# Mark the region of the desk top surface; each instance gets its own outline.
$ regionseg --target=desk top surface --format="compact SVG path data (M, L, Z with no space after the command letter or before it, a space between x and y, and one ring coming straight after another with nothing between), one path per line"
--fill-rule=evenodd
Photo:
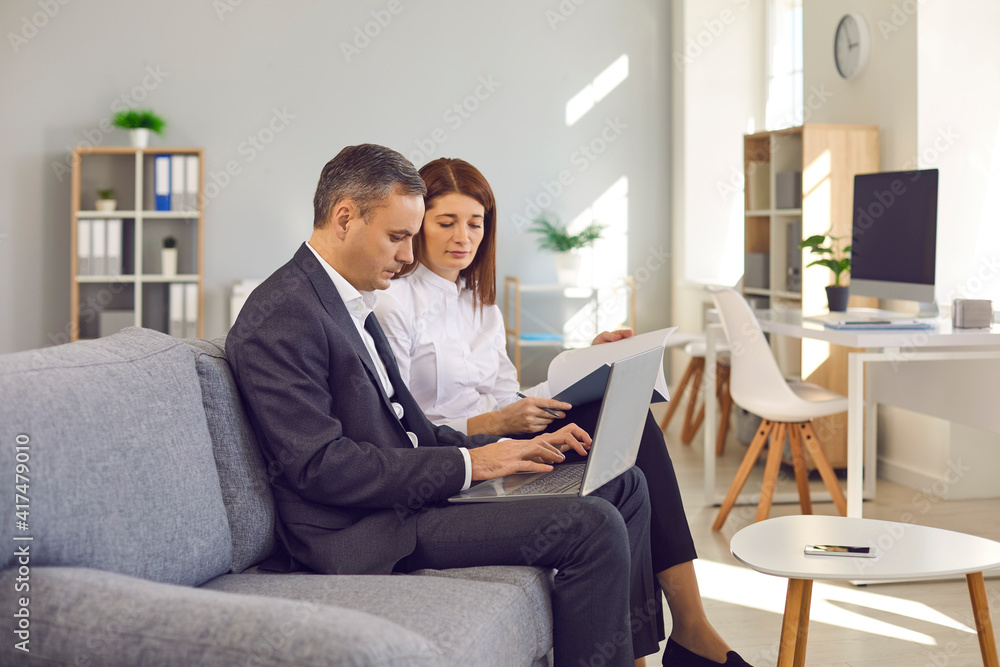
M950 319L940 318L932 321L933 329L883 329L869 330L828 328L821 323L805 320L800 310L781 310L769 309L756 311L757 316L764 331L799 338L816 339L855 348L870 348L961 347L994 347L1000 349L1000 324L994 323L990 329L953 329Z
M803 516L799 515L774 518L750 525L736 533L731 541L731 551L736 558L752 569L776 576L803 579L854 580L926 579L982 571L1000 565L1000 543L980 537L937 528L870 519L815 515ZM877 555L873 558L805 555L803 551L806 544L827 544L874 547Z

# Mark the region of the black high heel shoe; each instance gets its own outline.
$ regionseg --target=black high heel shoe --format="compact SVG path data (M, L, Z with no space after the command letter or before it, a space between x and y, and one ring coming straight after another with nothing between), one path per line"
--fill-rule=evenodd
M669 637L664 651L662 665L666 667L753 667L734 651L728 651L726 663L719 663L696 654L677 643Z

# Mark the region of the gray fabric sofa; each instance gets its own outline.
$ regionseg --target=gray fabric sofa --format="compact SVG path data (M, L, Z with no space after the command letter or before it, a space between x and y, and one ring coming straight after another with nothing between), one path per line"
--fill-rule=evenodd
M256 567L272 550L274 507L263 463L219 341L179 340L151 330L132 328L107 338L0 356L0 478L7 504L0 512L5 547L0 552L0 665L399 665L546 665L551 647L551 572L532 567L484 567L386 576L261 573Z

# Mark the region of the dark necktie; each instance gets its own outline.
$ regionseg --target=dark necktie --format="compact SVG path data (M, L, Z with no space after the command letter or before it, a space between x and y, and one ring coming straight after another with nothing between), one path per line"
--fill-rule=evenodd
M403 406L405 412L401 421L406 430L410 430L407 424L406 416L409 409L403 402L401 394L406 391L390 346L373 312L368 315L365 321L364 328L372 337L375 348L384 366L390 382L394 390L395 395L393 400Z

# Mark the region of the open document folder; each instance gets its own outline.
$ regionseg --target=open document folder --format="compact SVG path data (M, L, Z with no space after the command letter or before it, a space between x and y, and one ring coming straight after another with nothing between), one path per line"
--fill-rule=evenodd
M657 348L661 349L661 366L654 384L650 403L669 401L669 395L662 369L662 352L669 337L677 328L673 327L634 336L619 341L563 351L553 359L548 370L548 382L553 398L575 405L580 405L603 398L612 362Z

